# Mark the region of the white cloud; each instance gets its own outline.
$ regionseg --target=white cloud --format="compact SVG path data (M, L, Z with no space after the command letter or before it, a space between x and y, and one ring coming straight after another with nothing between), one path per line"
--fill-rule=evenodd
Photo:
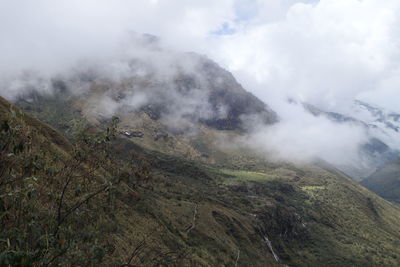
M293 105L290 111L286 113L281 123L259 129L248 137L247 142L250 146L259 151L262 151L273 157L280 159L287 159L299 162L306 162L313 159L320 158L338 166L357 164L361 163L358 152L359 146L367 141L367 136L364 129L356 125L338 124L324 117L315 117L310 114L304 113L301 106L297 106Z
M200 40L204 40L211 30L216 30L223 23L234 19L233 4L232 0L221 0L217 1L207 0L180 1L176 0L169 1L83 0L38 0L33 2L28 0L18 0L12 1L0 0L0 59L0 72L8 72L33 67L47 70L59 69L69 64L73 64L77 59L106 57L112 55L123 37L128 31L135 31L141 33L150 33L161 36L166 43L172 44L177 48L190 49L188 43L195 44Z
M0 76L7 76L17 71L34 68L39 72L57 73L81 60L93 60L105 64L118 53L121 41L129 31L159 35L166 46L177 50L194 51L206 54L234 73L244 87L272 106L281 116L281 123L268 130L258 133L257 140L273 140L273 142L263 141L273 149L275 144L283 144L281 152L287 154L297 154L309 147L305 154L315 155L334 160L342 154L353 155L357 144L366 140L364 132L355 126L338 125L321 118L312 118L301 109L294 109L286 101L287 97L307 102L328 110L347 112L354 98L362 98L388 108L396 108L400 93L399 85L400 63L400 2L396 0L240 0L154 0L150 1L104 0L0 0ZM160 68L167 69L162 63L162 59L156 55L146 57L160 63ZM10 94L10 89L4 89L0 92ZM117 76L125 74L121 73L112 73ZM214 34L218 31L226 35ZM114 70L122 66L113 66Z
M348 113L355 99L359 98L399 111L400 87L399 73L400 69L400 5L400 1L356 0L322 0L318 1L257 1L258 10L253 17L237 26L234 34L220 37L218 50L212 55L235 74L244 85L276 110L281 117L281 123L255 133L250 140L254 141L255 147L270 151L279 156L294 159L320 157L340 165L346 161L358 162L358 146L367 140L367 133L359 126L334 123L322 117L314 118L299 107L295 108L285 100L289 97L296 100L313 104L325 110ZM400 136L391 136L399 141L384 140L390 144L400 143Z
M352 0L323 0L317 3L294 3L286 9L285 16L279 20L271 22L268 17L263 21L264 15L262 11L252 19L255 23L251 21L233 35L223 37L218 51L214 55L239 76L246 83L249 79L258 84L256 91L257 95L270 102L276 98L290 96L332 110L343 110L361 93L380 89L380 85L391 75L397 75L396 69L400 66L398 21L400 13L400 3L396 1L387 1L366 0L362 1Z
M278 101L283 97L290 96L330 109L341 110L361 93L377 90L387 91L388 81L394 80L400 68L399 31L400 2L393 0L382 1L374 0L226 0L156 1L56 0L38 0L34 2L27 0L0 1L0 72L32 67L40 67L53 70L75 62L79 58L110 57L127 31L145 32L160 36L166 44L181 50L194 50L207 54L235 73L247 88L268 102ZM224 24L235 30L232 35L222 36L211 34L223 28Z

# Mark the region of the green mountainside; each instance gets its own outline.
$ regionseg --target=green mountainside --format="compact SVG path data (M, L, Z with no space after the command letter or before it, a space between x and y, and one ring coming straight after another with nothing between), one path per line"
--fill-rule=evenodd
M0 100L1 149L0 188L0 217L2 228L0 236L0 265L21 266L121 266L126 263L130 266L283 266L395 266L400 264L400 209L372 193L337 170L322 162L311 165L296 165L283 162L271 162L240 146L234 146L226 150L214 145L215 140L233 140L242 134L240 130L222 130L212 125L192 123L196 126L196 135L171 131L165 121L151 117L147 110L117 114L120 120L100 119L87 112L85 102L92 97L82 98L60 92L50 96L37 96L28 101L21 100L16 103L32 116L4 100Z
M0 98L1 151L0 158L0 217L2 229L0 236L0 265L11 266L308 266L395 266L400 264L400 209L369 191L325 162L302 165L273 160L250 149L242 141L252 126L274 124L279 118L267 105L243 89L231 74L206 58L193 54L184 54L172 59L168 76L149 61L131 60L125 62L129 71L126 77L112 78L103 73L90 72L52 79L49 85L51 93L41 93L34 83L12 104Z
M400 160L395 160L386 164L371 175L362 181L361 184L382 197L386 199L395 203L400 203Z

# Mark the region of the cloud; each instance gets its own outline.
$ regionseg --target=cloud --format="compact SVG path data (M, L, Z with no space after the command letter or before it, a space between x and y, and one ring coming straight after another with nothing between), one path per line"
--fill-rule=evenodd
M399 84L400 56L399 52L400 40L400 1L356 0L322 0L320 1L253 1L252 16L236 24L234 33L228 35L220 36L218 49L212 51L213 57L234 73L241 83L277 111L281 118L281 122L275 126L261 129L249 138L256 148L260 148L282 158L299 159L308 159L319 157L339 165L349 162L359 163L359 146L366 142L371 135L359 126L351 124L337 124L323 117L314 118L300 107L294 108L287 98L312 104L326 111L333 111L351 115L352 107L355 99L361 99L395 110L400 110L396 101L400 96ZM391 138L400 140L399 136L391 136ZM400 142L387 142L394 145Z
M91 0L80 1L76 0L64 1L39 0L34 3L28 0L0 1L0 74L17 70L34 68L54 72L83 59L107 60L114 55L127 32L150 33L160 37L166 45L182 51L197 51L208 55L236 74L245 87L267 102L272 103L288 96L333 110L343 110L360 94L373 91L387 92L388 83L399 75L399 13L400 5L399 1L357 0L223 0L219 1L205 0L180 1L176 0L161 1Z
M132 75L145 75L147 70L145 66L135 68L135 74L121 58L132 56L148 61L166 81L175 72L168 66L176 60L175 51L193 51L207 55L232 72L242 85L271 106L280 116L281 122L273 127L254 133L255 144L262 144L264 151L271 150L289 158L319 156L336 162L348 154L352 159L358 145L365 141L366 136L362 129L353 125L339 125L323 118L313 118L301 108L295 108L287 102L288 98L312 104L325 110L348 113L355 98L365 99L385 107L399 109L396 101L400 96L399 84L400 70L400 2L396 0L218 0L193 0L189 1L173 0L130 1L124 0L38 0L34 2L27 0L0 1L0 94L11 97L21 91L30 91L29 86L33 83L47 92L51 91L48 85L52 77L79 66L83 69L90 65L96 65L97 70L107 74L109 79L120 80ZM135 45L131 38L133 33L149 33L160 37L163 47L168 53L147 50ZM119 108L109 101L110 105L104 112L108 115ZM190 71L191 63L184 61L178 63ZM148 99L146 95L141 101L132 100L133 106ZM197 110L206 113L207 106ZM190 99L205 98L200 94Z
M373 91L383 91L382 86L389 78L398 76L399 62L399 33L398 28L400 4L397 0L384 2L373 0L322 0L315 3L293 3L285 9L281 7L284 16L271 22L270 16L264 19L263 9L234 34L222 37L220 49L214 55L246 83L249 79L257 95L270 102L278 98L292 97L330 110L343 111L362 93Z
M271 158L289 160L297 162L308 162L319 158L338 166L360 165L361 161L359 151L360 146L368 141L368 137L365 129L355 124L338 124L322 116L316 117L309 113L305 113L301 105L291 105L285 114L280 114L282 119L280 123L270 126L263 126L253 131L250 135L246 137L245 142L255 150L263 152Z
M178 1L179 0L166 1L86 0L82 1L76 0L38 0L34 2L28 0L2 1L0 3L0 34L1 38L0 47L0 72L10 72L21 69L33 68L49 71L59 70L69 64L74 64L78 59L105 58L112 56L124 35L131 30L140 33L151 33L162 37L165 43L172 43L176 47L181 47L189 41L194 45L198 39L205 39L211 30L215 30L225 22L233 19L233 2L229 0L214 1L210 0ZM190 48L186 45L185 50Z

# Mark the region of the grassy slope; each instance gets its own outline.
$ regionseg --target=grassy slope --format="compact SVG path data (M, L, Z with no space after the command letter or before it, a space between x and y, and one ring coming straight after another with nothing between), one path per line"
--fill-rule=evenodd
M378 170L370 176L362 181L362 184L369 189L379 195L395 203L400 203L400 160L395 160L385 165L385 166Z
M250 171L247 177L243 171L237 172L233 175L224 179L224 184L229 183L231 188L242 193L243 197L247 195L248 204L245 206L251 206L260 201L260 206L269 201L283 209L287 208L301 217L297 223L305 226L303 230L309 234L308 238L301 239L300 245L296 243L297 237L281 242L283 249L278 250L284 259L287 253L288 259L287 263L292 264L300 263L312 266L323 263L332 266L346 266L368 264L372 263L389 266L398 264L398 245L399 229L398 225L399 213L398 209L345 177L334 174L322 168L304 166L299 169L291 167L264 170L265 180L261 180L260 175ZM274 178L278 172L293 170L292 176ZM281 230L278 235L272 243L280 244ZM275 229L272 224L269 228ZM225 170L221 173L226 174Z
M322 164L311 166L296 166L291 164L266 162L239 150L234 150L227 154L216 150L206 143L219 134L203 128L199 138L186 140L180 135L171 135L167 140L155 141L149 137L152 133L144 127L159 127L158 122L147 121L140 126L134 125L132 129L140 127L147 137L140 139L118 138L113 145L120 158L127 158L133 154L138 154L152 161L152 184L138 190L142 199L138 202L126 202L122 199L111 220L118 226L118 232L104 235L118 244L115 252L109 255L107 260L128 258L132 247L149 234L149 247L157 244L172 251L187 250L190 259L184 264L210 266L233 266L239 255L238 266L272 266L276 263L270 250L262 238L267 236L281 261L292 266L356 266L365 265L394 266L400 264L399 224L400 210L340 173ZM130 126L128 119L123 119L124 128ZM200 157L201 153L209 153L209 158ZM192 229L194 213L196 221Z
M139 187L131 187L129 183L118 184L114 189L116 193L111 208L108 202L108 194L104 192L83 205L70 219L65 226L69 233L74 246L55 260L53 264L74 264L116 266L129 262L130 256L135 255L130 263L142 266L153 266L158 262L181 266L231 266L236 260L239 246L244 246L241 250L239 262L253 263L253 266L275 265L272 255L267 253L252 228L252 221L218 201L208 201L203 199L203 192L210 188L210 177L191 163L187 163L187 167L182 170L175 169L176 165L171 165L170 159L159 155L150 154L123 138L116 138L113 153L118 154L122 162L128 160L132 155L145 161L152 161L154 166L151 175L153 182ZM11 247L25 252L32 257L36 256L35 251L42 244L28 243L25 249L20 248L18 231L25 232L24 238L33 239L47 235L55 218L56 202L64 184L60 176L50 176L42 168L36 173L37 181L37 198L23 200L37 208L30 210L26 207L22 221L26 221L26 230L12 223L11 218L1 222L4 227L0 237L2 253L14 254L5 241L10 240ZM15 116L16 121L14 126L21 130L15 135L17 142L24 139L27 133L35 145L26 154L56 164L62 164L49 158L58 158L62 161L68 161L72 156L72 144L50 126L33 118L1 99L0 113L1 123ZM77 179L70 184L65 202L69 205L79 199L76 195L90 193L91 187L81 189L84 180ZM240 228L236 228L235 235L227 234L233 226L228 226L211 220L212 211L216 211L229 219L240 221ZM93 174L90 178L95 190L97 184L113 175L105 169ZM14 192L14 187L1 187L1 201L8 201L2 196ZM34 264L41 266L52 259L46 256ZM195 222L195 228L188 230L192 225L195 205L198 209ZM32 212L46 215L32 220ZM33 224L38 228L39 234L29 228ZM188 185L181 181L188 181L188 175L194 183ZM85 175L84 171L76 170L76 176ZM8 210L11 215L19 211ZM96 251L103 255L97 258ZM236 237L241 239L240 245ZM53 167L44 165L43 168Z

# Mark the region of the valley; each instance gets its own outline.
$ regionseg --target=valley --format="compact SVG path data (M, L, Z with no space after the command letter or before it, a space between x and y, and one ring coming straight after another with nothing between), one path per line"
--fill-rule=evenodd
M269 160L240 145L232 146L227 150L213 143L218 139L235 141L242 134L240 129L233 131L215 129L191 122L196 125L196 135L171 131L160 120L152 119L145 111L119 115L119 125L126 130L140 132L143 136L133 137L127 136L117 129L109 151L116 162L127 163L131 160L150 166L145 181L138 173L114 186L116 193L113 212L96 208L103 206L104 197L96 198L81 207L90 221L86 222L85 231L97 230L97 246L104 252L98 260L89 251L82 255L82 262L100 262L113 265L129 262L143 266L153 266L154 262L167 265L186 266L232 265L273 266L308 266L323 264L327 266L350 266L374 263L381 266L392 266L398 263L400 228L397 223L400 218L400 210L356 183L349 177L323 161L302 165ZM72 125L80 124L93 133L104 128L111 120L98 121L95 117L83 116L80 99L62 94L48 97L37 95L35 100L16 102L28 112L53 126L56 130L38 121L45 139L48 131L53 132L47 142L58 144L73 142ZM77 242L79 250L67 249L55 261L65 261L89 244L77 237L71 236L71 242ZM3 100L3 120L18 110ZM49 223L38 217L35 222L42 228ZM29 246L24 252L27 258L36 255ZM16 115L25 117L21 124L36 120L27 115ZM40 185L44 178L51 183L52 177L41 173ZM63 132L72 141L55 141L65 139L59 131ZM162 138L155 138L154 132L165 133ZM108 176L113 177L114 169L110 166ZM51 201L38 199L48 204L51 212ZM61 152L50 151L51 158ZM45 260L40 256L36 256L30 260ZM11 240L13 246L18 246L17 240ZM77 214L82 221L87 219ZM7 260L18 260L10 256ZM71 191L77 184L71 184Z

